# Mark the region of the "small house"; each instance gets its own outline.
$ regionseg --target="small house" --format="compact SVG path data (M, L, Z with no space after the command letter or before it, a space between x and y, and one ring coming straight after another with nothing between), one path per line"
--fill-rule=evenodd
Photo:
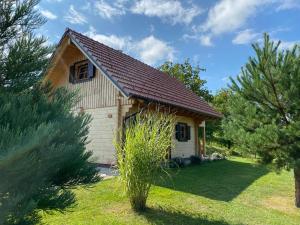
M45 80L50 81L54 87L65 87L71 90L78 90L80 98L75 110L89 113L92 117L89 133L89 144L86 146L88 150L92 150L96 163L110 165L115 163L115 150L113 144L114 134L125 124L126 120L150 105L166 112L173 113L176 117L176 133L174 133L174 139L175 147L170 150L169 158L177 157L186 158L193 156L199 156L205 154L205 121L211 119L219 118L221 115L211 107L208 103L188 89L178 80L120 51L109 47L71 29L67 29L63 35L51 59L51 65L46 73ZM202 138L199 137L201 132Z

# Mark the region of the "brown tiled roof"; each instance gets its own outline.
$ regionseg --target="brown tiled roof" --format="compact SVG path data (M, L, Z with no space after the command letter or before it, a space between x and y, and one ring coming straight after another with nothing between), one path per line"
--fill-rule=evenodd
M69 29L67 29L64 35L68 35L74 43L96 63L108 77L123 93L129 97L133 97L140 98L167 104L179 107L211 117L219 117L222 115L215 110L204 100L185 87L185 85L175 78L172 77L123 53L107 46L79 33Z

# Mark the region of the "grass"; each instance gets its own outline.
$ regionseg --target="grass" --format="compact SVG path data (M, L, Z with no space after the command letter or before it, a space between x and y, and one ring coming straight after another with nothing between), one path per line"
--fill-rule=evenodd
M300 210L294 207L294 185L291 171L278 174L268 171L266 167L255 165L251 160L240 158L232 158L229 160L210 163L199 166L193 166L170 172L172 179L167 177L158 181L151 189L147 204L148 208L144 213L137 214L132 211L128 200L123 194L117 178L102 181L92 187L77 187L74 191L77 198L77 203L62 212L56 211L40 212L42 219L41 223L50 224L116 224L192 224L218 225L239 224L257 224L300 225Z

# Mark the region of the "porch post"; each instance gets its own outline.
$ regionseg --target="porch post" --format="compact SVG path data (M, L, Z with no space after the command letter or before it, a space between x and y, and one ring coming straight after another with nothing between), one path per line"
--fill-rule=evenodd
M199 126L199 121L195 120L195 125L194 123L195 129L194 127L195 141L195 156L200 156L199 147L200 149L198 133L200 132L198 132Z
M203 121L203 125L204 123L203 128L203 138L202 136L203 147L202 152L203 150L202 154L205 155L206 155L206 132L205 125L205 121Z
M205 121L201 121L203 122L198 126L202 129L202 138L201 142L199 139L200 151L200 155L202 156L203 154L203 157L206 153L206 136L205 125Z

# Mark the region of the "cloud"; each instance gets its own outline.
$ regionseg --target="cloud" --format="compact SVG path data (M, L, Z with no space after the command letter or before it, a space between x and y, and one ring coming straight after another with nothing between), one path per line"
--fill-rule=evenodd
M194 18L203 12L204 10L195 5L189 5L189 7L183 7L180 1L176 0L140 0L135 2L135 3L131 8L131 12L137 14L143 14L150 17L158 17L162 19L166 22L169 22L174 25L178 23L185 24L190 24Z
M163 60L173 60L175 51L173 47L170 46L165 42L156 38L152 35L150 35L135 44L134 49L138 55L141 60L148 64L153 65L154 65Z
M122 37L114 35L107 35L99 34L97 33L95 28L91 26L89 29L89 31L84 34L95 40L99 42L109 46L115 49L120 50L128 50L131 48L132 42L131 44L132 39L130 36Z
M256 40L260 35L260 33L257 33L255 32L251 29L245 29L245 30L238 32L238 33L234 39L232 41L233 44L237 44L240 45L244 44L248 44Z
M83 24L87 23L87 20L85 16L78 11L77 11L73 5L70 5L69 9L65 17L64 18L66 21L72 24Z
M211 37L208 35L201 35L200 38L200 42L203 46L207 46L208 47L213 46L213 44L211 40Z
M280 46L279 44L279 49L282 50L291 50L296 44L299 45L300 45L300 40L296 40L298 41L281 41Z
M186 41L190 39L195 40L199 42L200 42L200 44L207 47L211 47L214 46L211 40L211 35L207 34L203 34L201 35L194 33L196 34L184 34L182 37L182 39Z
M208 17L205 23L201 27L203 31L211 33L214 35L218 35L224 33L235 31L243 26L249 18L255 14L259 8L268 3L272 3L272 0L253 0L249 1L241 0L222 0L217 3L214 7L209 10Z
M167 43L151 35L140 40L133 40L131 36L119 36L111 34L112 35L106 35L97 33L94 27L91 26L85 34L86 35L93 39L109 46L115 49L123 51L133 55L138 58L142 61L146 63L151 65L155 65L161 61L170 60L174 60L175 49Z
M48 19L52 20L57 19L57 16L53 13L48 10L41 9L43 10L40 11L42 15Z
M276 10L279 11L293 9L300 9L300 4L299 0L281 0L279 4L279 5Z
M128 1L124 0L118 0L111 4L104 0L100 0L95 2L95 9L98 15L105 19L111 19L116 16L124 15L126 14L126 10L125 3Z

